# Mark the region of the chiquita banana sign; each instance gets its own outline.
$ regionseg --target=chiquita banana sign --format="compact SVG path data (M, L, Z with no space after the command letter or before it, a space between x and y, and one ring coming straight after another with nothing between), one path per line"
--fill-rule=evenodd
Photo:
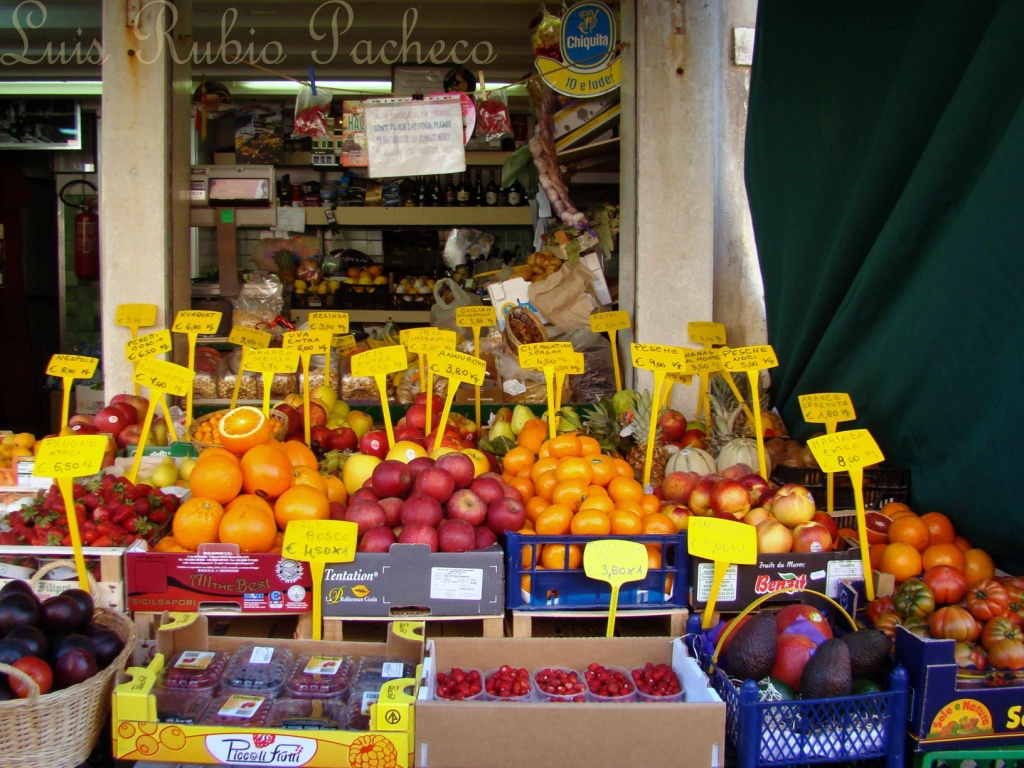
M562 18L560 39L562 62L543 56L536 58L536 68L550 88L562 94L575 97L588 98L607 93L618 88L621 82L621 58L617 49L617 29L614 15L608 6L600 2L584 2L573 6Z

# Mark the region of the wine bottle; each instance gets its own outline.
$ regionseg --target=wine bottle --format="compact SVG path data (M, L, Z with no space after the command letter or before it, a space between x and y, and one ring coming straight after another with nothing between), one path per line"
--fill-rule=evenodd
M468 179L468 171L461 176L456 192L457 206L464 207L471 205L472 191Z
M472 203L475 206L481 206L486 204L486 198L480 169L477 169L474 188L473 190Z
M417 207L426 207L428 204L428 192L427 188L426 177L422 176L418 179L417 194Z
M440 207L444 205L443 193L440 184L439 176L436 175L430 179L428 198L428 205L431 207Z
M519 206L524 204L525 200L524 201L523 189L518 179L516 179L508 190L508 206Z
M489 169L489 182L487 185L485 195L485 204L488 206L493 207L498 205L499 190L494 178L494 169Z
M444 189L444 193L443 197L445 206L450 207L456 205L456 189L452 179L452 174L447 175L447 181Z

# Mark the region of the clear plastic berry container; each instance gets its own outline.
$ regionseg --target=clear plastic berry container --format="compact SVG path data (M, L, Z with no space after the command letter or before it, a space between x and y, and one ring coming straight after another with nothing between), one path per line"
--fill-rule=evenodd
M378 692L382 684L390 680L415 676L415 665L399 661L393 661L381 656L365 656L360 658L353 671L351 689L367 690L375 687Z
M631 670L631 676L636 688L636 700L645 703L657 703L680 702L684 700L685 690L677 675L668 665L662 664L656 665L649 663L643 667L638 667ZM653 692L648 693L644 691L645 687Z
M204 651L184 651L174 656L165 669L162 684L164 688L170 689L196 691L212 691L220 681L229 660L228 654L224 652Z
M501 667L487 671L484 676L484 693L487 701L518 702L533 701L533 687L532 676L528 670L505 665ZM499 685L510 675L525 686L525 692L516 694L511 691L501 688L493 689ZM502 676L497 682L492 679L501 672Z
M203 716L211 700L211 694L207 691L198 691L187 689L178 689L157 688L153 692L156 699L157 717L160 722L179 724L196 724L202 721Z
M479 670L467 668L453 668L445 672L438 672L436 676L435 700L456 702L465 701L485 701L484 676Z
M286 698L276 700L271 706L268 723L268 727L298 730L339 730L344 726L346 711L345 703L337 699Z
M352 658L348 656L334 656L315 654L303 654L297 658L285 683L284 690L286 695L292 698L315 699L343 698L348 694L350 677L352 669Z
M379 689L375 691L368 690L357 694L354 690L350 697L345 716L345 729L359 731L370 731L371 715L371 705L379 699Z
M268 696L276 696L282 689L293 661L293 654L289 648L270 646L246 645L235 651L221 679L220 693L238 693Z
M266 727L273 700L267 696L233 693L227 693L214 698L207 708L201 724L219 726Z
M634 701L636 686L632 678L630 670L621 667L609 665L607 666L592 664L583 672L587 688L586 692L587 700L596 703L625 703ZM604 686L610 683L616 686L616 691L611 693L600 693Z
M556 666L534 670L531 674L533 689L541 701L564 703L581 702L586 701L586 686L583 675L577 670Z

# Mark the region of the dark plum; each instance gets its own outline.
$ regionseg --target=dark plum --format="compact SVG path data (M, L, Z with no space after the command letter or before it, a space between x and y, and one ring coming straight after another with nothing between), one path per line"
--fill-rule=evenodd
M34 656L45 659L49 650L49 641L46 635L38 627L30 626L23 626L14 629L7 633L5 640L11 640L16 641L23 645L27 651L27 655Z
M95 655L93 649L91 639L81 634L72 634L53 640L51 650L51 659L55 662L69 651L74 649L85 650L91 655Z
M47 599L41 606L40 625L48 634L66 634L75 632L85 625L84 618L84 613L81 606L76 599L63 593Z
M40 621L41 611L39 604L35 597L18 592L11 592L0 598L0 635L5 635L11 630L17 627L37 625Z
M64 596L73 599L80 607L83 617L81 626L77 628L79 630L89 624L92 620L94 614L95 606L94 602L90 594L81 589L73 588L61 593Z
M5 639L0 641L0 663L11 665L20 658L29 654L27 647L19 641L14 639Z
M91 652L75 648L68 651L55 662L53 666L54 683L56 689L64 689L85 681L97 673L97 663Z
M106 628L96 628L88 635L92 648L93 653L100 668L105 668L114 661L124 648L124 643L115 631Z
M34 592L28 582L21 580L13 580L6 583L0 590L0 598L9 594L17 593L31 597L38 603L38 597Z

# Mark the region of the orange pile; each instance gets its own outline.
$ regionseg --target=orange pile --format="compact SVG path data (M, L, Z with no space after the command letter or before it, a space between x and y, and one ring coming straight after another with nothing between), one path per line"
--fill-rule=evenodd
M678 528L669 517L660 512L661 502L656 496L644 493L643 487L634 477L633 468L623 459L602 455L599 443L589 436L567 433L539 441L535 451L530 441L535 443L540 424L547 436L547 424L538 420L527 424L520 433L517 447L509 450L502 460L503 479L520 492L526 505L527 523L520 533L550 535L608 535L675 534ZM550 544L537 547L538 568L582 568L582 550L579 545L571 545ZM661 567L660 546L648 545L650 567ZM534 559L533 546L523 547L523 567L530 567Z
M320 476L315 455L304 444L294 441L281 444L265 438L263 442L251 446L239 456L223 447L210 448L201 453L190 477L192 498L181 506L173 519L172 533L156 544L155 550L172 552L195 551L202 543L235 543L243 553L280 552L283 531L290 520L329 519L331 502L346 503L348 494L339 478ZM239 421L238 435L246 435L261 428L259 419L249 422ZM245 441L231 442L236 449Z

